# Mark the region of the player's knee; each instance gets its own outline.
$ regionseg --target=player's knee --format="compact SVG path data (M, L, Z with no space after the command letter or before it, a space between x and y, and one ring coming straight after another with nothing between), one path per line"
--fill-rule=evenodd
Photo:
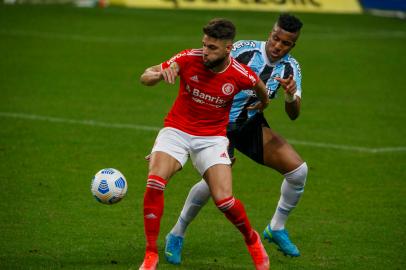
M202 179L202 180L197 183L191 188L190 193L192 201L192 203L198 205L198 206L202 206L206 204L209 199L211 195L209 187L205 180Z
M306 162L303 162L300 166L290 172L286 173L285 176L286 181L291 184L300 187L304 187L305 185L308 172L308 168Z

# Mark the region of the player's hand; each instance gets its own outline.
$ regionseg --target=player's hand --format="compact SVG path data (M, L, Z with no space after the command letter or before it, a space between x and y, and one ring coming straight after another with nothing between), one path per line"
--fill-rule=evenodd
M164 81L170 84L175 84L176 80L176 78L178 75L179 68L177 64L177 63L173 62L168 68L161 70L161 75Z
M148 162L149 162L151 158L151 154L149 154L143 158Z
M293 79L293 75L291 73L288 78L284 79L283 78L275 77L275 81L276 79L281 85L284 89L286 94L293 97L294 94L296 93L297 89L296 81Z
M247 110L258 110L262 112L262 111L268 106L269 102L268 103L264 103L260 101L258 102L253 104L248 107L247 106Z

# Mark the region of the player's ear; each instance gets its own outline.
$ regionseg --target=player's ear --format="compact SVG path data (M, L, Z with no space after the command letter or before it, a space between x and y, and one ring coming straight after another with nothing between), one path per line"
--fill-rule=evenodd
M229 42L227 42L226 47L226 52L229 53L230 53L233 47L233 42L231 41Z

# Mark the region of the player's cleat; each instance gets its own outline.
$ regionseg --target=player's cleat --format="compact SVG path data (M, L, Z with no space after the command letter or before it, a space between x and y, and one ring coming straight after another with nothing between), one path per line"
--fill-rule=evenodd
M280 251L285 255L289 256L296 257L300 256L300 253L297 247L291 241L289 237L288 233L285 229L281 230L272 230L269 224L268 224L263 233L264 239L274 243L278 246Z
M159 261L159 257L157 253L149 251L146 251L146 252L143 263L142 264L139 269L140 270L156 270Z
M256 231L253 232L257 235L257 241L251 245L247 245L248 250L251 256L254 263L255 267L256 270L268 270L270 269L270 265L269 258L264 247L263 246L260 237Z
M183 244L183 237L173 235L173 234L170 233L166 236L165 241L165 257L168 262L172 264L180 264L181 262L181 255Z

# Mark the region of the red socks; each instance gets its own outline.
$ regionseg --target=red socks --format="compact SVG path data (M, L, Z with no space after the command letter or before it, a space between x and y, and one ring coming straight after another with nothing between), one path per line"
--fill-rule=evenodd
M144 196L144 226L147 244L146 246L146 250L158 253L157 244L156 244L160 228L160 222L164 207L164 191L167 181L160 177L155 175L149 175L148 177L146 189Z
M243 235L247 244L250 245L257 241L257 236L251 226L245 211L243 204L237 199L230 197L216 202L216 205L225 215L239 230Z
M146 190L144 196L144 226L147 244L146 246L146 250L158 253L157 244L157 240L160 228L160 221L163 213L164 205L164 192L167 182L165 179L155 175L149 175L148 177ZM247 244L250 245L257 241L257 236L254 232L251 226L242 203L233 197L230 197L216 202L216 205L225 215L239 230L243 235Z

